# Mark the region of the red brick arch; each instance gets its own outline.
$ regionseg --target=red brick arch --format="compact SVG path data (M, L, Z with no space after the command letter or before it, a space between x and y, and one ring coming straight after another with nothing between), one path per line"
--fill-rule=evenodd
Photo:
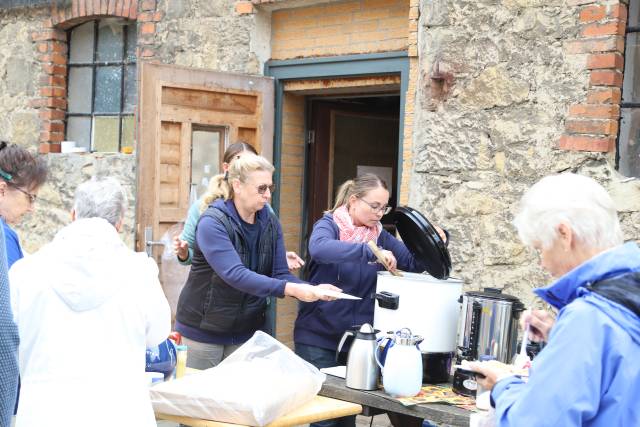
M32 33L32 38L37 54L37 59L41 66L38 96L31 101L31 106L38 109L41 122L40 153L60 152L60 143L65 137L65 115L67 107L67 67L68 49L67 30L87 21L107 17L118 17L141 22L138 28L138 41L137 54L139 58L152 59L156 53L150 48L156 29L156 22L162 18L161 13L156 11L157 5L156 0L73 0L70 7L60 10L52 6L50 17L43 22L41 29Z

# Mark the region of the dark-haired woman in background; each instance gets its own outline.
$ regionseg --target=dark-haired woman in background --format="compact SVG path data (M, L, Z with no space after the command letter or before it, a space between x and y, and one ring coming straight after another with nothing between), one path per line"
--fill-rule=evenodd
M34 156L26 149L17 145L0 141L0 220L2 224L5 240L7 264L8 269L18 260L24 257L17 234L9 225L16 225L26 213L33 211L38 192L46 180L48 171L45 163L41 157ZM5 310L5 307L0 307L0 310ZM17 409L17 400L15 408Z
M33 211L39 190L46 180L47 176L47 166L41 157L34 156L27 150L17 145L0 142L0 218L4 230L8 265L9 269L17 260L22 258L23 254L17 233L10 226L18 223L26 213Z

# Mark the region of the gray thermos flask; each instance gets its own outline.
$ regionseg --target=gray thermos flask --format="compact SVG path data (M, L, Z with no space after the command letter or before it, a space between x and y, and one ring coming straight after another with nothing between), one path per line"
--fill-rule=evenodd
M345 332L338 347L338 353L342 349L347 337L351 336L355 337L348 353L346 372L346 386L350 388L362 390L374 390L378 388L379 368L376 361L375 354L377 349L376 332L370 324L364 323L357 332L352 330Z

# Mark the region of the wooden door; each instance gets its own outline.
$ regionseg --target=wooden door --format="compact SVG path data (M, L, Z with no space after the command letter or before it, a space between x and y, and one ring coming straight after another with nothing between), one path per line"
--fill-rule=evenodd
M243 140L253 145L260 154L272 161L274 112L274 84L272 78L219 72L158 64L141 63L140 104L140 121L137 150L138 154L137 223L136 243L138 250L145 250L145 229L151 227L151 240L158 240L168 228L185 218L188 211L192 176L192 165L204 163L200 156L207 156L205 163L219 167L222 155L227 145L238 140ZM203 133L219 137L216 152L205 152L195 149L193 142L197 136ZM161 252L155 249L155 256Z
M360 163L381 166L389 166L392 170L392 181L387 183L391 191L390 205L395 206L396 202L397 166L398 153L399 111L389 111L389 106L377 107L368 105L348 104L322 100L315 100L310 103L309 127L312 138L309 145L308 164L306 228L303 247L305 247L316 221L322 217L324 211L331 208L335 201L335 193L340 183L356 176L356 165ZM360 135L352 135L351 145L358 147L357 140L370 136L370 145L359 152L353 152L341 157L335 150L339 121L347 117L353 117L355 133L359 130ZM395 134L389 135L374 133L383 124ZM382 224L391 223L391 217L383 217Z

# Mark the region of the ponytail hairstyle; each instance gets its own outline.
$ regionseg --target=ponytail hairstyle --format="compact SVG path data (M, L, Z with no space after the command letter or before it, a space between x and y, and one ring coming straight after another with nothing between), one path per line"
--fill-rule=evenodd
M215 176L210 180L208 188L203 198L203 202L200 208L200 213L203 213L214 200L218 198L222 198L226 200L230 198L229 185L225 182L228 177L228 171L223 174L219 174ZM245 152L257 155L257 152L253 146L244 141L238 141L228 146L223 155L223 162L231 165L236 160L238 155Z
M214 178L218 187L215 192L210 193L213 200L220 197L225 200L229 200L234 198L232 182L235 180L245 183L250 174L257 171L266 171L272 173L274 172L274 168L268 160L261 156L253 154L245 154L240 158L233 161L230 166L226 178L221 174ZM204 209L208 206L203 203Z
M388 191L387 183L377 175L370 173L365 173L353 179L344 182L340 187L337 193L334 206L326 213L333 213L335 210L344 205L348 205L349 198L352 196L358 197L362 197L371 191L381 187Z
M26 149L15 144L9 144L4 141L0 141L0 178L13 187L23 188L28 190L32 190L43 185L47 178L48 172L47 166L42 157L33 155Z

